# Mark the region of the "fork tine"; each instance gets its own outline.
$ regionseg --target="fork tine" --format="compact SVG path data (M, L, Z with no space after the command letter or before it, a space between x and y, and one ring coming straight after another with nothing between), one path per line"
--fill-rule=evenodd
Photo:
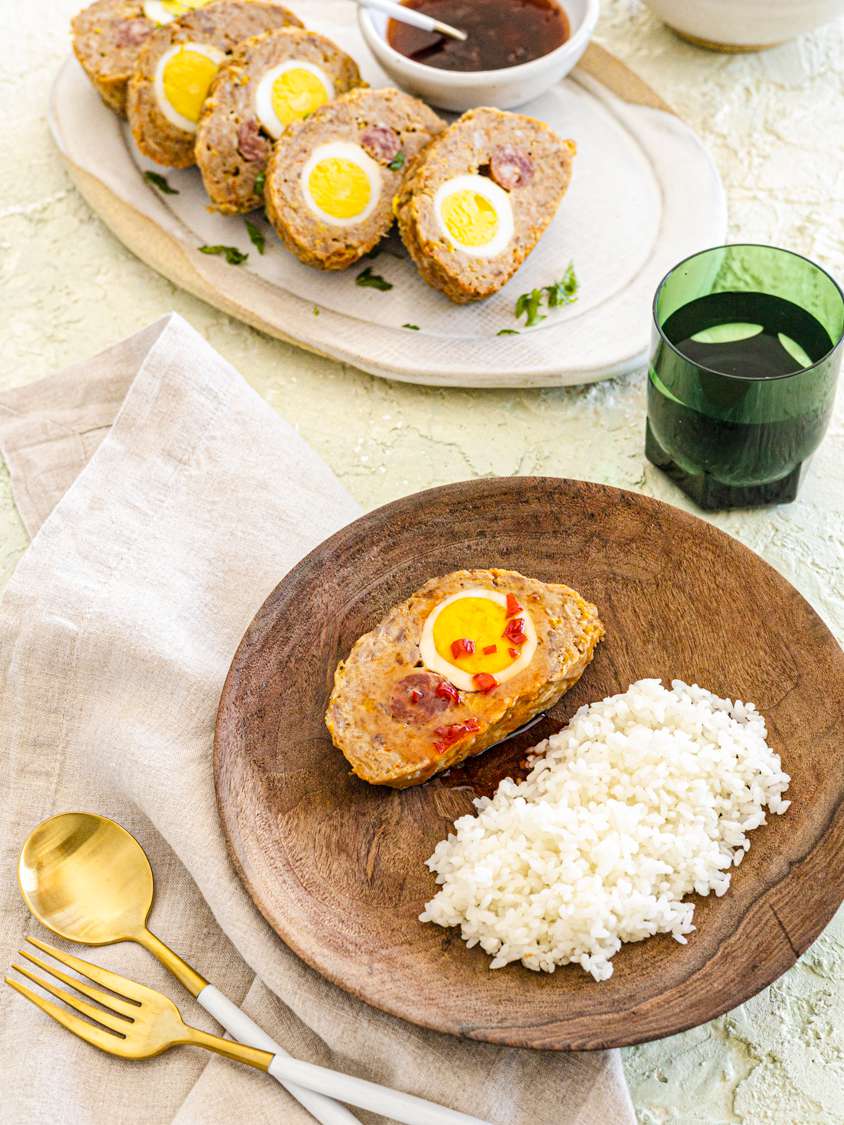
M60 988L49 979L43 979L24 966L12 963L12 968L39 986L78 1011L124 1037L129 1027L129 1022L111 1011L106 1011L96 1007L80 997Z
M26 986L10 977L5 977L5 983L14 989L64 1027L80 1038L109 1053L115 1054L123 1040L111 1033L84 1020L56 1004L35 993Z
M46 972L72 987L78 991L101 1004L106 1008L122 1014L132 1023L138 1012L138 1005L130 1001L123 1000L109 993L105 993L51 965L22 948L19 954Z
M30 936L28 942L86 978L116 993L125 1000L134 1000L136 1004L142 1004L146 995L155 994L144 986L99 966L83 960Z
M32 963L71 987L101 1004L105 1008L109 1008L113 1011L118 1011L132 1024L138 1010L137 1004L130 1000L123 1000L116 996L111 996L111 992L103 992L89 984L47 963L25 949L18 949L18 953Z

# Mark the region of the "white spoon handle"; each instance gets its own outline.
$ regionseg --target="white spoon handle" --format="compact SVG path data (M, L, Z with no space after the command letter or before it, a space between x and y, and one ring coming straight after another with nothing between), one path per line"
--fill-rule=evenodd
M196 996L199 1002L235 1039L244 1044L265 1050L279 1057L286 1056L286 1052L244 1012L215 987L209 984ZM342 1105L321 1093L297 1085L293 1082L276 1074L269 1071L307 1111L322 1125L359 1125L358 1119Z
M386 14L399 21L426 31L439 33L461 41L466 39L466 34L462 31L413 9L391 0L357 0L359 6L376 10Z

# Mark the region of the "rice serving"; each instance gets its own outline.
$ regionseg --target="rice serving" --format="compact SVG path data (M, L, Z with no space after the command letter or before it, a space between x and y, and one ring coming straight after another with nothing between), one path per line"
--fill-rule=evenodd
M552 972L558 965L576 962L597 981L609 979L620 944L668 932L682 944L693 930L694 903L682 901L690 893L723 895L729 888L732 870L750 848L748 833L766 822L765 810L781 815L791 803L782 799L789 782L777 755L768 745L765 721L752 703L722 699L699 687L674 680L670 691L658 679L642 679L622 693L579 709L567 728L533 749L531 774L521 783L503 779L493 798L476 799L477 814L458 818L454 833L438 844L427 863L441 887L419 918L445 927L460 926L462 939L492 955L491 969L519 960L529 969Z

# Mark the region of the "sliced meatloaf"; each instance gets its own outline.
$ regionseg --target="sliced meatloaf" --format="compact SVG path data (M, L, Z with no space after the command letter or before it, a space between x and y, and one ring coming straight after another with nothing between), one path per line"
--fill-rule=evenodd
M71 25L73 49L80 64L106 104L118 114L125 117L127 85L135 66L141 46L157 25L145 15L142 0L96 0L73 17Z
M297 92L295 84L281 90L289 116L302 117L312 111L315 98L324 97L326 102L362 84L356 62L326 37L300 28L284 28L255 36L240 44L219 70L203 106L196 137L195 154L204 185L215 209L225 213L247 212L263 205L263 192L255 189L256 178L265 170L272 144L286 125L274 108L274 82L284 83L286 78L310 80L310 87ZM297 98L303 108L300 114L296 109Z
M127 107L128 119L137 145L142 153L162 165L181 168L193 165L196 124L187 121L180 127L167 117L160 106L157 89L160 66L175 47L192 45L216 55L229 56L239 43L257 34L284 26L302 26L298 18L282 5L264 0L215 0L205 6L153 31L146 39L140 50L136 66L129 83Z
M604 632L595 607L566 585L545 583L510 570L463 570L429 581L406 601L394 607L378 625L354 644L348 657L337 666L325 720L334 743L348 759L354 773L367 782L401 788L417 784L494 745L543 710L550 708L580 678ZM512 677L491 687L478 676L479 690L456 689L439 657L425 664L430 616L459 595L472 596L480 589L513 598L519 615L508 620L522 625L526 614L536 643L529 660ZM517 637L519 633L509 630L504 635Z
M393 221L392 200L400 188L406 166L433 137L444 129L444 124L422 101L394 88L377 90L357 89L320 108L304 122L290 125L274 147L266 172L265 201L268 217L286 245L304 264L331 270L347 268L375 246L388 231ZM352 214L340 218L314 208L313 177L323 175L322 187L330 189L330 161L355 160L370 180L370 208L358 219Z
M479 108L468 112L435 139L417 158L406 177L395 206L401 237L424 279L458 304L486 298L501 288L519 268L553 218L570 182L575 146L572 140L562 140L544 123L533 118L489 108ZM459 221L467 206L485 212L489 242L483 245L484 232L475 235L475 246L462 243L451 235L447 222L451 184L469 201L459 200L454 210ZM492 234L499 235L499 246Z

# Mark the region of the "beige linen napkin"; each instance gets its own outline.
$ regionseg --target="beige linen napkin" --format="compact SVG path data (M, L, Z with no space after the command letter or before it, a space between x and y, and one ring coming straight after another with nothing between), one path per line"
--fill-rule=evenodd
M504 1125L603 1125L633 1121L617 1053L557 1055L466 1043L413 1027L375 1011L321 979L283 945L256 911L228 861L215 807L210 758L215 709L230 659L255 610L282 575L321 539L358 514L355 503L310 449L185 322L173 314L89 362L0 397L0 439L20 513L35 541L19 563L0 605L0 774L2 778L2 968L29 931L46 936L28 915L16 890L16 852L32 825L56 811L83 807L111 815L136 834L150 855L158 886L151 926L296 1056L411 1091ZM1 1118L13 1123L201 1123L237 1120L308 1125L310 1116L268 1077L186 1048L144 1063L119 1062L77 1041L4 987L0 1039ZM155 986L175 998L187 1019L213 1031L208 1015L142 950L125 944L83 954Z

